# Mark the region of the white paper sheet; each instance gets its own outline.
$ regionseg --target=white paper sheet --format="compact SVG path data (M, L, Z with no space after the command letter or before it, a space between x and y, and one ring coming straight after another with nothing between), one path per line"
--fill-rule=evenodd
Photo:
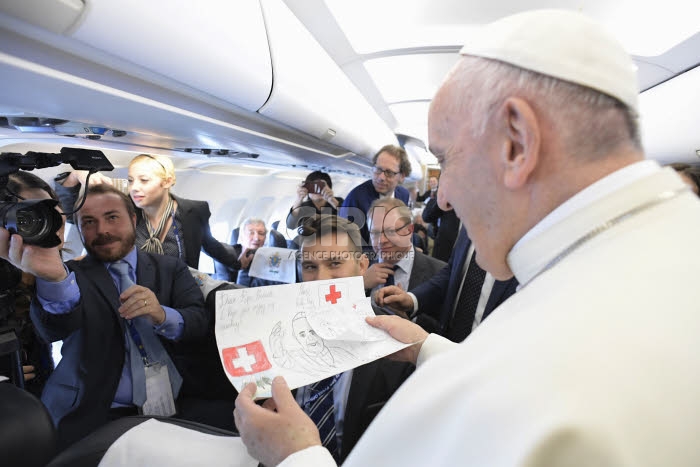
M296 267L297 263L296 258L297 250L284 248L272 247L262 247L257 249L253 258L249 271L249 276L280 282L291 283L296 283Z
M101 460L99 467L150 467L154 466L185 467L196 465L212 467L257 467L258 462L249 455L245 446L239 437L212 435L151 419L146 421L127 431L112 444Z
M219 353L228 378L239 392L247 382L255 382L259 388L255 397L270 397L271 380L278 375L284 376L291 389L309 384L372 361L408 346L395 340L386 333L367 324L363 318L374 315L369 299L365 296L362 276L339 279L224 291L217 292L216 311L216 335Z

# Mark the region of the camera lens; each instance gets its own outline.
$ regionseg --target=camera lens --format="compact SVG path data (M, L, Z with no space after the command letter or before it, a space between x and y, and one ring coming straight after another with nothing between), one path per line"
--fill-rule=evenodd
M63 224L62 216L55 209L58 202L54 200L32 200L20 202L0 202L0 219L2 226L12 233L16 233L23 237L25 243L45 247L54 247L60 244L61 240L56 234Z

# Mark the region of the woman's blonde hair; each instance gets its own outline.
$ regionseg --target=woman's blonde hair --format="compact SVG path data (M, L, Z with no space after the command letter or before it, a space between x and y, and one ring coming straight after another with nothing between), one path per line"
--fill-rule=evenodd
M171 186L175 184L176 178L174 165L169 157L160 155L140 154L132 159L129 165L129 168L138 163L145 162L150 162L153 169L154 175L164 180L170 178L172 182Z

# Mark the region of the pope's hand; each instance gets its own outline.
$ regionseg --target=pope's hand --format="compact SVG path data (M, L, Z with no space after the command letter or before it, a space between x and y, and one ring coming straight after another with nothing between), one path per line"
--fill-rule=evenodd
M309 447L321 445L320 436L315 424L302 410L289 389L283 377L278 376L273 379L272 386L272 398L267 400L262 407L256 404L253 399L256 392L256 387L255 383L250 383L241 390L235 402L234 419L242 441L246 446L250 455L268 467L276 466L291 454Z

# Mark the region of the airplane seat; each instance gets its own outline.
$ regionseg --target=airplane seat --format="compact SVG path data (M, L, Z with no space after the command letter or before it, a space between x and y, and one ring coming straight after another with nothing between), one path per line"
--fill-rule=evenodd
M280 220L276 220L278 221L274 221L271 225L272 230L278 231L278 227L279 227Z
M278 231L273 229L269 233L268 245L273 247L286 248L288 247L286 239L283 234Z
M171 418L140 416L131 416L118 419L110 422L64 450L49 463L47 467L96 467L112 444L127 431L152 418L162 422L173 424L181 427L198 431L207 434L222 436L239 436L236 432L221 429L192 421ZM9 465L24 465L24 464L10 464Z
M238 243L238 237L240 228L238 227L237 227L232 230L229 240L229 244L234 245Z
M12 384L7 383L0 383L0 445L0 454L3 460L3 465L44 466L54 457L56 451L57 439L55 428L47 410L40 400L30 393Z
M222 263L212 258L214 265L214 273L210 274L213 279L236 283L237 271L232 269L228 267Z

